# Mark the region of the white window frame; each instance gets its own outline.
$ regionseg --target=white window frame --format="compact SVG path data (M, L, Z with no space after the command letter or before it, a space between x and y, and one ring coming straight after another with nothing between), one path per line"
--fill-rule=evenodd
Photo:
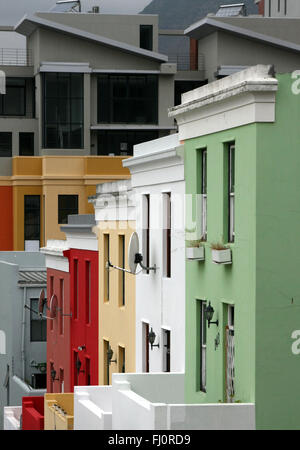
M201 217L201 221L202 239L206 241L207 239L207 149L203 149L201 155L201 188L202 200Z
M201 300L200 303L200 389L202 392L206 392L206 360L207 350L206 352L207 344L207 338L206 317L206 313L205 313L207 302Z

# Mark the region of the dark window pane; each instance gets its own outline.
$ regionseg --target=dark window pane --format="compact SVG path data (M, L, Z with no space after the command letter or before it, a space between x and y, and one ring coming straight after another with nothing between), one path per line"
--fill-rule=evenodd
M83 74L58 73L53 74L44 74L44 85L43 96L44 106L43 129L43 144L45 148L83 148Z
M68 215L71 215L78 214L78 195L59 195L58 198L58 223L61 224L67 224L68 222Z
M154 124L158 123L158 77L154 75L108 75L98 77L98 123L121 123Z
M40 318L38 314L34 313L39 311L38 310L38 299L31 299L30 304L31 311L30 314L31 315L30 322L30 340L33 342L39 342L46 341L47 335L47 320L43 318ZM44 315L46 315L45 306L44 307L44 312L43 310Z
M0 157L11 157L12 155L12 133L4 132L0 132Z
M151 25L140 25L140 48L141 48L152 51L153 49L153 26Z
M120 131L102 131L98 133L98 155L107 155L111 154L125 156L133 154L133 146L140 143L156 139L158 138L158 131L138 131L140 132L130 131L126 132Z
M40 196L36 195L24 195L24 236L25 240L40 240Z
M19 155L22 156L34 156L34 133L29 133L23 132L25 133L19 133Z

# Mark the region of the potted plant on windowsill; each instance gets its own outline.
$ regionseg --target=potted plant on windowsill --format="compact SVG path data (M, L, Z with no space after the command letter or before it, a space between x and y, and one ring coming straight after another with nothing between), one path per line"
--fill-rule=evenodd
M231 249L223 244L221 243L213 243L211 244L212 254L212 261L217 264L232 264L232 260Z
M192 240L186 241L186 258L189 260L196 260L200 261L205 259L204 252L204 247L202 244L202 239L198 239L196 240Z

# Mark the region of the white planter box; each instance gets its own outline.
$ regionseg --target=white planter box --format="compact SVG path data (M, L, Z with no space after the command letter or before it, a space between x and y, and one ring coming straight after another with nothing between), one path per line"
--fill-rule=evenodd
M212 252L212 259L214 263L221 264L232 264L231 249L217 250L213 249Z
M198 247L190 247L186 248L186 258L189 260L204 260L204 247L202 246Z

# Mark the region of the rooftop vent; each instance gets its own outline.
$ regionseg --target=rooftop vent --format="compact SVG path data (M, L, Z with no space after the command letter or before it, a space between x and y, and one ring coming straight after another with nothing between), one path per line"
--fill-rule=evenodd
M221 5L218 10L215 16L222 17L243 16L247 15L246 7L244 3L240 3L238 4Z
M60 0L62 1L57 1L56 5L49 11L53 12L81 12L81 1L79 0Z

